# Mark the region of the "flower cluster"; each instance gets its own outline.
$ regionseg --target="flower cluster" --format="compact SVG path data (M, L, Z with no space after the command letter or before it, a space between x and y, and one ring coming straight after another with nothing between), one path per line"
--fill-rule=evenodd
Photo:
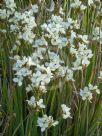
M76 71L83 70L83 66L85 69L90 63L91 59L93 56L92 50L90 48L90 44L88 35L84 34L84 32L79 31L81 26L81 20L76 20L70 17L63 18L64 13L60 11L61 16L52 14L45 22L38 26L35 15L38 11L38 5L31 5L27 10L21 11L17 11L16 6L13 0L5 0L5 8L0 9L0 18L6 21L8 29L9 27L9 32L15 39L13 48L12 49L12 55L15 55L11 59L14 61L13 66L14 76L13 80L18 86L22 86L25 81L25 88L27 95L32 94L31 98L28 100L26 100L30 108L35 109L32 111L40 112L46 107L43 103L42 95L48 92L49 90L50 83L54 83L58 78L57 82L60 79L64 81L70 81L75 82ZM41 129L42 133L48 128L58 125L58 121L54 121L52 116L48 116L44 113L43 117L38 117L37 124ZM91 102L92 97L94 92L100 95L100 91L97 86L92 86L94 85L90 84L82 89L80 89L80 95L83 101L87 99ZM80 0L74 0L74 2L71 1L71 10L75 9L79 9L83 12L87 7L91 8L94 3L99 2L99 0L88 0L87 3ZM62 118L64 119L71 118L70 108L63 104L62 103L61 108ZM99 41L102 34L102 32L97 25L92 32L93 41ZM20 47L25 46L25 44L31 47L31 51L30 55L22 55L19 53ZM102 71L100 71L99 79L102 79ZM55 11L53 8L51 12ZM4 29L2 32L6 32ZM13 54L17 53L17 55Z
M71 8L77 9L84 10L87 8L87 4L89 6L93 6L95 4L100 2L100 0L87 0L86 3L81 0L73 0L75 1L71 3Z
M34 29L37 25L35 21L34 13L37 13L38 9L38 6L36 5L31 5L31 8L30 9L23 12L18 12L16 9L16 3L15 5L14 0L7 0L5 1L6 9L0 9L0 18L3 19L7 19L8 21L9 26L10 28L10 32L14 34L12 35L15 35L16 39L16 44L17 46L19 42L20 45L20 40L22 40L29 43L32 43L34 39L35 35L34 32L33 34Z
M41 127L41 130L43 133L46 129L51 127L52 126L56 126L58 123L58 121L54 121L52 116L50 116L44 115L43 117L39 117L37 121L37 126Z
M33 109L37 108L35 109L41 109L45 108L45 105L43 103L43 99L41 99L38 101L36 101L34 96L33 96L29 99L31 100L25 100L27 101L29 106L35 108Z
M17 39L20 40L22 39L23 40L26 42L32 43L34 40L35 34L33 33L34 29L37 25L35 21L34 13L38 12L37 11L37 7L38 9L37 5L32 5L32 8L30 10L22 12L18 12L16 11L13 17L9 19L10 27L10 31L17 36Z
M9 18L10 16L14 14L16 8L16 4L15 4L14 0L5 0L5 8L1 9L0 10L0 18L3 19Z
M30 57L25 57L25 55L22 59L18 56L17 56L13 59L16 59L16 63L14 65L13 69L16 73L15 72L16 77L13 80L13 81L18 83L19 86L21 86L24 78L26 77L26 80L28 77L28 81L29 80L31 84L30 83L29 88L39 87L44 89L46 87L42 87L45 85L49 83L51 78L53 77L53 73L52 75L50 68L48 67L43 66L45 65L39 65L39 63L37 61L39 56L36 55L38 54L32 54L32 56ZM35 67L33 70L32 67ZM29 90L28 87L27 90Z
M89 40L88 42L88 37L89 36L85 35L76 34L76 32L71 31L70 46L70 52L73 56L75 61L73 63L73 70L81 70L83 66L88 66L90 63L90 59L92 58L93 54L92 55L92 50L88 48L88 46ZM75 42L75 41L79 41L77 44L77 46Z
M78 0L74 0L73 4L72 2L71 4L71 8L77 9L80 8L80 10L84 10L88 7L86 6L82 3L82 2Z
M80 95L84 101L85 100L88 99L89 101L90 103L92 98L93 92L94 91L98 94L100 94L100 89L99 91L98 86L94 86L91 84L87 85L89 86L85 86L83 90L81 88L80 91Z
M47 38L48 38L53 46L57 46L57 48L62 49L64 47L66 47L70 38L69 36L69 38L66 36L69 29L75 28L78 29L79 27L77 23L77 21L75 21L71 18L67 18L67 19L65 22L64 19L62 17L53 15L52 16L50 20L48 20L48 22L43 24L42 26L41 24L42 31L43 29L44 37Z
M83 69L82 68L82 66L88 66L90 63L89 59L92 58L93 55L91 50L87 48L87 46L83 44L79 44L79 46L78 50L75 50L74 48L74 53L72 49L71 51L74 55L75 53L76 60L77 61L73 62L74 68L72 69L77 70Z
M65 30L63 19L59 16L55 16L53 14L51 18L48 22L48 24L46 23L44 23L41 27L44 32L44 37L49 38L51 42L52 45L57 46L61 49L67 45L67 38L63 36L61 36L61 34L64 35L66 33Z

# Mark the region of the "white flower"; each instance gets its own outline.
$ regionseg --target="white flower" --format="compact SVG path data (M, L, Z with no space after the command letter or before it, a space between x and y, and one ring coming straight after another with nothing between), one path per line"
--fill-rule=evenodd
M40 118L38 118L37 122L37 126L41 127L41 132L44 132L47 127L48 129L48 118L45 114L44 117Z
M59 67L59 71L58 75L60 75L62 77L66 77L66 80L69 81L69 80L74 81L73 76L73 70L69 69L66 65L66 67L62 66Z
M88 4L89 6L94 3L93 0L88 0Z
M21 76L17 76L19 77L13 78L13 82L18 83L19 86L21 86L23 81L23 77Z
M80 96L81 96L83 100L85 100L87 99L91 102L92 97L92 93L89 89L88 87L84 87L83 91L81 88L80 91Z
M32 9L33 12L36 13L38 12L38 5L34 4L36 5L31 5Z
M15 59L16 63L14 63L13 68L14 71L18 71L21 67L27 63L27 58L25 56L21 59L20 60L20 56L16 55L15 57L14 55L14 61Z
M27 65L30 66L35 66L37 64L33 61L32 57L29 56L28 58Z
M73 70L69 69L67 69L66 74L67 81L68 80L74 81L73 76Z
M84 43L88 44L89 43L88 39L88 35L78 35L78 39L79 37Z
M90 61L90 57L91 59L93 55L91 50L87 48L87 45L81 44L79 42L79 46L77 50L74 50L73 48L76 48L74 46L70 47L72 48L71 50L70 50L72 54L74 54L76 58L75 62L73 62L74 67L73 70L78 70L82 69L82 67L83 65L88 66L90 63L89 59Z
M41 100L37 101L37 106L41 108L45 108L45 105L43 103L43 99L39 99Z
M35 98L33 95L30 99L31 100L26 100L28 103L28 105L34 108L36 107L36 103Z
M46 107L45 106L43 103L43 99L41 99L38 101L36 101L34 96L33 96L29 99L31 100L26 100L28 103L28 105L34 108L42 109Z
M16 3L15 5L14 0L7 0L5 1L6 3L6 7L12 10L13 12L15 7L16 9Z
M41 127L41 132L44 132L46 129L51 127L52 126L56 126L58 123L58 121L54 121L52 116L50 116L44 115L43 117L39 117L37 121L37 126Z
M66 46L68 42L67 38L63 37L56 37L58 38L55 37L51 39L52 46L53 45L58 45L58 48L61 49Z
M82 64L83 65L87 65L87 67L90 63L90 62L87 58L86 56L84 59L83 57Z
M44 85L40 85L39 87L42 93L46 93L47 91L46 92L46 87Z
M69 108L64 104L61 105L62 111L62 115L63 119L67 119L68 117L71 118L70 108Z
M96 89L96 93L99 94L100 94L100 90L98 89Z
M88 6L82 5L80 7L81 10L85 10L87 7Z
M42 75L40 71L36 71L38 72L34 73L31 79L32 83L36 85L37 86L39 86L41 82L43 79L42 80Z
M36 39L34 44L33 47L38 47L39 49L39 46L47 45L45 46L49 45L48 44L44 37L41 37L41 39Z
M80 95L84 101L85 100L88 99L91 103L92 95L94 92L94 91L98 94L100 94L100 89L99 91L98 86L95 85L94 87L92 84L89 84L87 88L86 85L83 90L81 88L80 91Z
M18 37L20 39L22 39L27 42L32 43L35 36L35 35L31 30L27 29L26 30L26 31L22 33L20 31Z
M37 65L37 72L35 73L33 73L33 75L31 79L32 83L36 85L37 86L41 85L45 85L48 84L53 77L53 75L50 68L51 67L47 67L47 68L43 66Z
M71 5L72 8L76 8L80 7L82 2L78 0L74 0L74 1Z
M24 67L20 69L16 72L16 74L14 75L26 77L27 76L31 75L32 71L27 69L27 68Z
M73 48L75 47L70 47L70 53L72 54L76 54L77 53L77 49Z
M33 90L31 89L33 89L31 85L29 84L26 88L27 93L31 91Z
M81 70L82 68L81 63L81 59L78 57L74 63L73 61L73 66L75 66L71 69L76 70Z
M97 85L93 86L94 85L90 84L88 85L89 89L89 90L93 91L91 90L95 90L97 94L100 94L100 90L99 90Z

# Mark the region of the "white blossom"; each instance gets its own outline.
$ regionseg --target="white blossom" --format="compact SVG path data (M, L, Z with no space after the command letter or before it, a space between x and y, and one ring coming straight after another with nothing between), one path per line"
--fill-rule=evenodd
M41 100L37 101L37 106L41 108L45 108L45 105L43 103L43 99L39 99Z
M82 11L86 9L87 7L85 5L84 6L80 0L73 0L75 1L71 3L71 8L78 9L76 8L80 8L81 11L82 9Z
M38 12L38 5L36 3L35 5L31 5L32 9L33 12L36 13Z
M71 118L70 108L69 108L64 104L61 105L62 111L62 115L63 119L67 119L68 117Z
M93 0L88 0L88 4L89 6L94 3Z
M36 103L35 98L33 95L30 99L31 100L26 100L28 103L28 105L34 108L36 107Z
M28 85L26 88L27 93L33 90L32 86L29 84Z
M91 59L93 55L91 50L87 48L87 46L83 44L80 44L79 42L79 48L77 50L73 49L72 51L72 49L70 50L72 54L75 54L76 60L77 61L73 62L73 67L74 65L73 70L78 70L82 69L82 64L84 66L88 66L90 63L90 57ZM72 48L74 48L73 46Z
M17 76L19 77L13 78L13 82L17 83L19 86L22 86L23 78L22 76Z
M98 94L100 94L100 89L99 91L98 86L95 85L94 87L92 84L87 85L89 86L85 86L83 90L81 88L80 91L80 95L84 101L85 100L88 99L89 101L90 102L91 102L92 96L94 92L94 91Z
M82 98L82 100L86 100L87 99L91 102L92 97L92 93L89 89L88 87L84 87L83 91L81 88L80 91L80 95Z
M58 123L58 121L54 121L52 116L43 115L45 116L41 117L38 117L37 123L37 127L38 125L41 129L41 132L45 132L44 131L52 126L56 126Z
M93 90L94 91L95 90L97 94L100 94L100 90L99 90L97 85L94 86L91 84L88 85L89 89L89 90Z
M31 75L32 71L27 69L27 68L24 67L24 68L19 69L15 74L15 75L25 77Z
M26 100L28 103L28 105L34 108L40 108L41 109L45 108L45 105L43 103L43 99L38 99L40 100L36 101L34 96L33 96L29 99L31 100Z

